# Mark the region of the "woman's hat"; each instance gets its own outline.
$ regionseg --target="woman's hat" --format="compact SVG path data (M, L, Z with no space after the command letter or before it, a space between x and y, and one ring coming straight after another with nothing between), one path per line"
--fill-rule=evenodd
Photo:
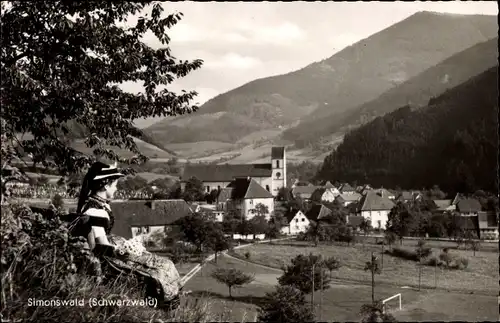
M100 180L110 178L118 178L126 176L120 172L119 171L117 167L116 163L113 165L107 165L103 163L99 163L99 167L96 171L92 179L93 180Z

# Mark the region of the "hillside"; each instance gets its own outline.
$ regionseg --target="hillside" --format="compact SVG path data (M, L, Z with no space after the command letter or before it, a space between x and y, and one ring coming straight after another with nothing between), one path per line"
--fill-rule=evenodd
M497 166L498 140L498 69L494 67L464 83L449 90L431 101L429 105L421 109L401 108L346 134L343 143L327 157L317 177L322 180L367 182L375 186L394 187L398 186L405 189L428 187L436 184L448 192L472 192L478 189L496 191L497 187L495 170Z
M142 133L142 139L136 138L134 136L134 141L141 152L146 156L150 158L169 159L177 155L176 153L158 144L146 134ZM65 136L61 133L61 137L66 137L71 147L86 154L92 154L93 148L88 148L84 141L86 131L83 126L75 122L67 122L69 133ZM121 157L129 158L134 155L131 151L108 145L104 148L115 150ZM23 134L18 134L18 138L24 140L30 140L34 137L28 133Z
M171 157L176 155L176 153L166 148L157 142L142 130L136 128L141 135L137 138L134 137L134 141L143 154L149 157L157 156L160 158L166 158ZM75 121L72 120L66 123L67 128L68 126L69 133L66 137L72 141L73 141L74 147L78 149L83 152L89 153L90 151L86 146L82 140L86 135L86 131L85 127ZM124 149L119 149L120 153L129 156L131 156L132 153ZM60 136L63 136L62 132ZM83 150L79 149L82 148Z
M367 122L378 116L386 114L406 105L413 107L421 107L426 105L430 99L439 95L448 89L452 88L485 71L498 64L498 37L488 41L480 43L454 55L405 82L389 90L374 100L364 104L343 114L331 119L328 129L328 133L344 132Z
M146 133L152 136L163 145L167 143L189 143L201 141L215 141L233 143L242 138L263 130L280 130L285 132L285 139L299 143L299 139L317 138L330 122L326 118L359 106L374 99L388 90L406 81L447 58L476 44L497 36L497 22L494 16L466 15L447 15L425 12L420 12L337 53L331 57L291 73L256 80L209 100L195 114L187 115L171 120L163 120L145 129ZM311 129L320 129L313 133Z

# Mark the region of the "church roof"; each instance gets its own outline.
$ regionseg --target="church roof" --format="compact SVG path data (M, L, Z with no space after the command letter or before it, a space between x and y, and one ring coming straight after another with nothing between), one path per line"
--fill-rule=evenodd
M192 176L203 182L230 182L239 177L272 177L272 165L270 164L225 164L221 165L207 164L190 164L186 165L184 172L181 178L181 181L188 181Z
M250 178L237 178L229 184L228 187L232 188L231 195L231 199L245 199L266 198L273 198L272 194L265 189L254 180Z

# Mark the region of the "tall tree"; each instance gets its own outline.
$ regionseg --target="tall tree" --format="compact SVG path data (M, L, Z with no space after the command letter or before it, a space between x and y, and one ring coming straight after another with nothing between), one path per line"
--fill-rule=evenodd
M203 184L200 180L195 177L191 177L186 183L183 195L184 200L189 201L200 201L204 200L205 196L203 192Z
M187 241L191 242L197 247L198 251L202 251L204 245L208 245L211 239L216 234L213 232L218 230L215 223L210 219L208 215L196 213L195 214L184 217L180 219L176 222Z
M254 208L250 210L250 213L254 215L254 216L258 216L265 217L269 215L269 210L268 206L261 203L257 203Z
M414 216L407 205L402 202L398 202L391 210L388 216L387 226L387 230L395 233L399 238L402 245L403 237L408 235L411 231L414 225Z
M269 224L265 217L261 215L257 215L259 216L255 216L249 220L248 221L249 224L251 228L252 234L263 234L269 231Z
M31 155L34 162L57 168L62 174L79 171L98 157L129 163L138 163L147 159L138 149L132 137L141 137L142 133L132 123L139 118L173 116L198 110L197 106L189 105L197 92L184 92L177 94L166 89L174 80L185 76L202 65L202 60L184 61L174 57L169 46L170 38L166 32L182 18L182 13L163 14L163 5L155 1L86 2L44 1L30 2L13 1L1 3L1 81L2 127L9 149L2 147L2 155L10 149L16 156ZM76 136L76 128L82 128L78 135L93 151L93 156L82 154L71 147L72 130ZM141 83L146 91L135 94L123 91L118 85L129 81ZM119 157L108 145L133 151L134 156L128 159ZM142 40L149 33L155 36L161 45L154 49ZM136 21L131 27L123 23L132 15L139 15ZM19 133L33 136L22 139Z
M280 277L278 279L279 284L283 286L287 285L295 287L304 293L309 293L316 290L329 288L330 279L328 275L325 275L325 267L321 255L308 254L310 255L299 255L292 259L291 264L284 268L284 274Z

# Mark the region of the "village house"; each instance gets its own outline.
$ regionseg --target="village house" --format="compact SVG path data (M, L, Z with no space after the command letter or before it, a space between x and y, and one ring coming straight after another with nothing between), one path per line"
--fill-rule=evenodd
M395 201L398 202L402 202L407 203L416 201L422 198L422 194L418 191L403 191L398 194L397 195Z
M212 190L219 190L227 186L236 178L250 177L272 194L275 198L278 195L279 189L286 186L286 152L285 147L271 147L271 163L261 164L225 164L221 165L207 164L187 164L181 179L181 189L184 190L186 182L193 177L198 179L203 183L204 191L209 194Z
M336 189L336 188L330 181L326 181L326 182L323 186L323 188L330 189Z
M221 209L219 208L217 204L192 204L192 206L190 206L191 210L195 213L210 215L214 216L215 223L216 222L222 222L224 217L225 212Z
M380 195L384 197L386 197L391 200L395 200L396 197L394 193L384 188L379 188L381 189L375 189L374 191Z
M362 195L356 192L352 192L354 193L343 193L339 195L334 199L345 207L346 207L351 204L357 202L361 199Z
M191 214L192 211L187 203L183 200L115 200L110 205L115 218L113 228L111 233L128 239L144 233L150 233L155 231L159 231L167 233L174 227L176 221Z
M294 198L298 197L306 201L311 200L312 194L318 189L322 187L315 186L310 184L311 185L303 186L295 186L292 190L292 194Z
M310 223L317 222L323 220L324 220L329 217L332 213L332 211L327 207L322 204L317 204L312 206L310 210L306 212L306 216Z
M460 216L477 216L479 211L480 212L482 208L480 203L478 200L471 198L463 198L465 199L460 199L456 205L456 209Z
M498 225L498 215L493 211L479 211L478 214L478 223L480 238L487 240L497 240L499 236Z
M408 203L413 201L413 193L409 191L403 191L401 192L400 192L396 199L396 202L399 202Z
M361 207L359 211L359 215L366 219L370 221L373 228L385 230L389 214L391 210L395 205L393 201L384 196L382 196L376 192L369 192L363 196L360 202Z
M274 199L273 195L261 186L252 178L237 178L229 184L227 188L221 190L218 197L218 204L226 204L219 210L227 212L237 212L242 218L249 219L253 218L255 215L254 210L257 205L261 204L267 207L268 213L264 215L269 219L271 214L274 210Z
M300 210L290 210L285 213L284 217L288 223L280 229L282 234L291 235L295 235L306 232L310 224L310 222L306 215Z
M356 192L362 195L363 195L368 191L372 190L372 187L368 184L364 184L366 185L359 186L356 188Z
M463 194L459 193L457 193L454 198L452 202L452 205L457 205L459 201L465 198L465 196Z
M319 188L315 190L311 196L311 201L318 202L333 202L335 199L339 194L335 194L332 190L333 189L329 189L322 187L324 188Z
M453 205L451 199L440 200L436 199L437 200L433 200L433 201L436 206L436 212L442 213L445 212L450 212L455 211L456 207L456 205Z
M344 183L339 187L339 191L343 194L352 194L356 193L356 191L352 186L347 183Z
M289 186L292 190L294 187L301 186L311 186L313 185L309 182L307 181L302 181L298 179L295 179L292 184L291 182Z

